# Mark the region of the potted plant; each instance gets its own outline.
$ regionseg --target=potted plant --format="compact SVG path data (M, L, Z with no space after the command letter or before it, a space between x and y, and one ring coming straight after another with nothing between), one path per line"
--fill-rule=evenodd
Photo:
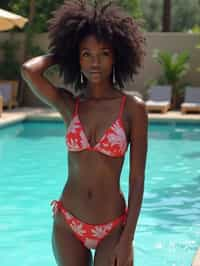
M172 85L172 108L174 109L178 108L179 105L183 96L183 90L186 84L181 82L182 78L185 76L188 71L190 66L189 63L190 56L188 52L186 51L183 52L178 54L179 53L172 53L165 51L161 51L157 49L155 49L153 54L153 58L162 66L162 73L160 77L157 81L158 84L168 84Z

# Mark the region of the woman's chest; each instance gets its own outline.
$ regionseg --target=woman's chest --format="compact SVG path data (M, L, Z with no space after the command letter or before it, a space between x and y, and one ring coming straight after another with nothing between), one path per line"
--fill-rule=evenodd
M100 139L112 132L117 135L124 133L128 138L129 132L129 127L128 118L127 114L125 110L120 113L119 110L119 106L115 104L112 105L105 104L101 105L92 105L82 106L82 108L79 108L79 111L77 115L77 119L83 134L84 134L91 143L91 145L96 145Z

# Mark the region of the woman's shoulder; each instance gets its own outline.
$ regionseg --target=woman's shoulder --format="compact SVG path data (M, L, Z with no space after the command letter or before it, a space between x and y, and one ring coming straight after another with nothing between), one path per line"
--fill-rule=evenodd
M126 95L127 107L128 108L129 108L132 113L133 109L144 108L145 108L145 102L144 102L142 94L138 93L140 92L135 91L131 91L125 90L124 93Z
M127 101L126 108L127 119L130 126L130 128L140 128L139 124L140 125L146 124L148 120L148 117L144 100L137 94L133 92L125 92Z
M124 93L126 96L126 112L129 123L131 123L135 124L135 121L139 121L146 120L147 116L147 113L145 103L142 97L138 92L130 91L125 91Z

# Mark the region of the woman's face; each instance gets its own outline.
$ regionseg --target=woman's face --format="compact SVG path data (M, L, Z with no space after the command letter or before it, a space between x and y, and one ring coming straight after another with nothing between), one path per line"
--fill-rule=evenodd
M80 63L81 71L82 71L84 75L90 83L99 83L103 81L109 80L111 75L114 62L114 57L113 50L110 44L107 43L103 41L98 41L94 35L89 35L81 41L80 46Z

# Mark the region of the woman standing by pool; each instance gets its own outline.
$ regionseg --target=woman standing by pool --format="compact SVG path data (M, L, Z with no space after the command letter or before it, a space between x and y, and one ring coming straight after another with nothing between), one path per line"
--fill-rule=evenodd
M66 126L66 144L68 148L68 179L59 200L52 201L54 217L52 240L54 255L59 266L87 266L92 264L91 248L95 249L94 266L133 266L132 244L141 207L144 185L145 166L147 147L147 116L144 103L137 98L127 95L123 91L124 83L135 75L142 63L144 52L144 39L135 21L122 10L113 3L92 6L83 1L66 1L54 14L49 26L51 54L37 57L25 62L22 67L22 74L32 90L40 99L57 109L61 114ZM44 70L57 63L64 76L65 84L80 92L79 96L53 86L43 75ZM130 165L128 206L126 206L124 197L120 190L120 176L128 144L130 144Z

